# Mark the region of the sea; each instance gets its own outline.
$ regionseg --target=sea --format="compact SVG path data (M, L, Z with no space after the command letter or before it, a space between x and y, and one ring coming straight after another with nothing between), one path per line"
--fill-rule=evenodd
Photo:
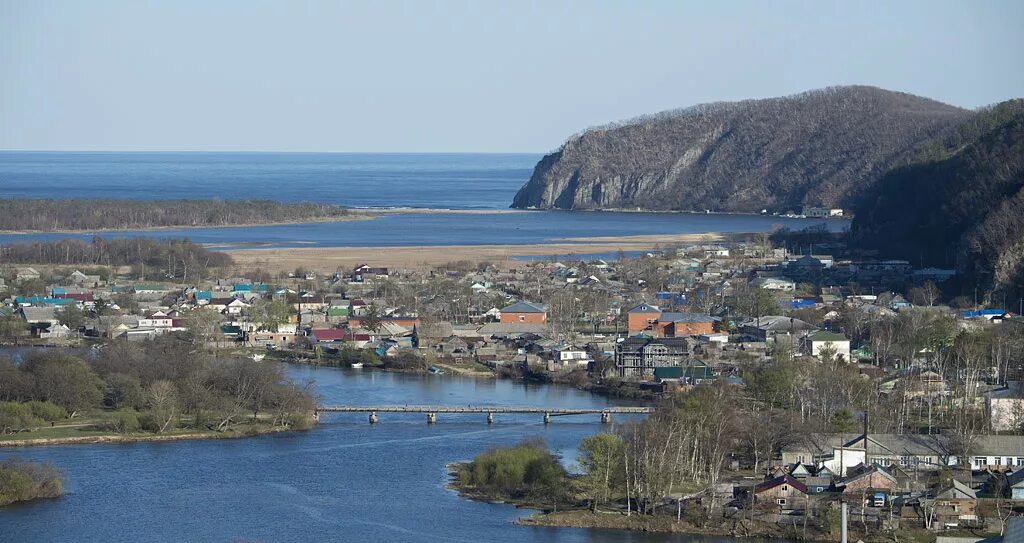
M381 214L378 219L238 228L206 228L66 234L0 234L0 244L59 239L126 236L182 237L223 248L334 247L341 246L372 247L554 243L569 238L721 232L762 232L783 226L798 229L824 223L831 230L847 229L848 221L829 219L804 219L765 215L564 211L506 212L517 190L529 179L538 154L370 154L326 153L244 153L0 152L0 198L247 199L324 202L369 209L476 210L482 213L418 212Z

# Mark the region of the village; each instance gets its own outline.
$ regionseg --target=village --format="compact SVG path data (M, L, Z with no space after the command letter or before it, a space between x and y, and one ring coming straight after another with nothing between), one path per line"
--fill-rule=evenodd
M835 259L822 248L796 255L763 237L756 240L680 245L632 257L491 262L456 262L440 267L396 269L369 263L323 275L300 268L274 276L258 269L189 284L153 280L142 270L24 266L0 270L0 340L8 344L103 348L106 342L148 340L164 334L186 331L203 338L209 347L253 358L338 366L558 382L610 395L656 402L703 387L724 387L748 421L730 437L728 462L714 490L736 515L763 515L781 525L796 525L842 502L853 505L853 520L880 530L898 523L935 530L1003 530L997 525L1024 507L1024 320L1001 307L983 308L958 298L942 305L942 283L956 275L953 270L913 269L908 261ZM674 492L679 507L705 499Z

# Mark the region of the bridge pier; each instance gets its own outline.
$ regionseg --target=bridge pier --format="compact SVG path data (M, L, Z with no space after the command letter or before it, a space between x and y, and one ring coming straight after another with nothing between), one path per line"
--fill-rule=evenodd
M318 410L314 410L313 415L313 420L318 423L320 419L319 412Z
M601 415L601 423L606 424L608 424L612 422L612 418L611 413L607 412L602 412Z
M369 417L369 422L372 426L372 424L376 424L378 422L378 418L376 413L375 411L371 411Z
M551 416L549 412L545 412L544 415L543 420L544 424L550 424L551 420Z
M436 423L436 413L430 412L428 413L427 414L427 422L428 424L432 424Z
M494 417L492 412L488 412L487 415L487 422L489 425L494 423Z

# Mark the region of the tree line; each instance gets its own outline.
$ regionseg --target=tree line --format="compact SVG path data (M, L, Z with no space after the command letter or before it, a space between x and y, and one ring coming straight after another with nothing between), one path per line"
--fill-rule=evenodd
M169 335L142 343L110 342L94 357L78 357L65 352L30 352L18 363L0 357L0 432L9 433L28 430L71 418L99 416L108 430L123 433L145 432L165 433L178 428L223 432L245 424L260 423L278 427L305 428L311 424L311 414L315 406L311 382L297 383L285 376L279 364L232 358L216 358L194 348L189 338Z
M0 230L61 231L71 230L130 229L165 227L205 227L319 220L348 217L350 212L342 206L307 202L289 203L266 200L150 200L92 199L0 199Z
M211 270L228 266L232 263L231 257L225 253L207 249L186 239L158 239L147 237L121 237L110 239L95 236L90 242L70 238L58 241L0 245L0 264L36 264L102 266L132 266L136 276L164 279L200 280L208 276Z

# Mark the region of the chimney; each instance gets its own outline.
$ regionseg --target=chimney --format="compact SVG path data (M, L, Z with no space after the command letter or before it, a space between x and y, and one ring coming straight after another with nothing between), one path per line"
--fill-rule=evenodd
M863 432L863 436L864 446L867 450L868 424L868 414L866 410L864 414L863 427L864 431Z

